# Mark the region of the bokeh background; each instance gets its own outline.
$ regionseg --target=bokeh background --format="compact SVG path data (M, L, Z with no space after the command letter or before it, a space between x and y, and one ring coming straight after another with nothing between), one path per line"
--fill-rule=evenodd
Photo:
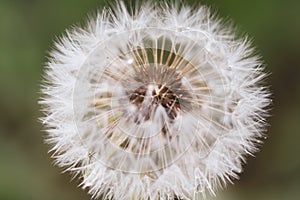
M42 126L37 120L41 115L37 101L40 96L39 90L43 72L43 64L46 60L46 56L53 44L53 39L62 34L64 30L77 23L84 23L88 13L94 12L108 3L98 0L0 0L0 200L89 200L89 196L77 186L79 182L71 179L70 174L61 174L62 170L53 165L53 161L47 153L49 146L43 143ZM268 120L271 126L267 129L268 138L255 158L250 157L239 180L234 181L235 185L229 185L226 190L218 193L217 200L300 200L300 50L300 0L253 0L249 1L233 0L202 0L202 4L208 5L218 12L219 16L232 19L238 27L240 33L247 32L250 37L254 38L254 42L266 63L266 71L272 73L266 81L271 87L273 102L272 117Z

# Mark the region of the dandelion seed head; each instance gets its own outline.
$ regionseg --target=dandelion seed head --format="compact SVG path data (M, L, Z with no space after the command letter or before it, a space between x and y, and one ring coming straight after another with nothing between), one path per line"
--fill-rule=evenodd
M143 4L131 11L121 2L112 10L103 10L83 28L78 27L69 31L58 41L47 64L46 75L43 90L44 97L41 101L45 115L43 122L47 128L48 137L46 141L52 145L52 151L58 165L80 177L82 181L81 186L88 189L93 198L102 197L109 199L194 199L205 197L207 193L214 195L217 189L238 178L246 155L256 152L265 127L266 108L269 104L269 94L265 87L261 87L261 83L265 76L260 59L253 54L253 49L247 39L236 39L230 27L225 29L221 22L211 15L207 8L192 9L186 6L172 5L155 5Z

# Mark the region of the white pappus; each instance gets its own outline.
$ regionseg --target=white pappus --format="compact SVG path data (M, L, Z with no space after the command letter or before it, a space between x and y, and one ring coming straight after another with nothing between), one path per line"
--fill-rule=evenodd
M128 8L121 1L112 9L103 9L83 27L75 27L57 41L46 66L42 92L43 96L40 102L45 115L42 120L45 125L47 133L46 141L52 145L51 151L58 165L80 177L82 181L81 186L88 189L93 198L124 200L131 199L139 200L198 199L205 197L207 193L214 195L217 189L238 178L246 155L255 152L265 129L265 118L268 113L266 107L270 104L269 93L261 83L265 76L262 63L254 51L247 39L236 39L231 27L226 27L204 7L194 8L178 4L141 4L132 9Z

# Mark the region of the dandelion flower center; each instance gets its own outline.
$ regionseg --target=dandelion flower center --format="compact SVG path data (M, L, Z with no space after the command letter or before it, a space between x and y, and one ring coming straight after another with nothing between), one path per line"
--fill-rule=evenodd
M155 115L156 110L158 106L162 106L166 112L169 118L173 120L177 117L181 108L182 108L180 104L183 102L183 98L187 96L187 89L184 88L182 84L182 77L173 69L168 67L162 66L149 66L141 68L139 72L137 72L134 78L134 81L137 81L141 86L134 90L129 92L130 103L137 107L137 114L134 118L135 123L139 123L143 120L145 121L153 119L153 115ZM141 114L142 119L137 116Z

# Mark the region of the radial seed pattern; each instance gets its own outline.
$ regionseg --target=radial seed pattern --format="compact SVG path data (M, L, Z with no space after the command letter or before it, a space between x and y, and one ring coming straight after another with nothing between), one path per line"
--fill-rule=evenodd
M137 199L151 200L174 199L197 199L204 196L208 192L214 195L217 188L238 177L246 155L256 151L265 125L266 107L269 103L268 94L265 87L261 86L261 80L265 77L261 63L246 40L236 39L230 28L224 28L209 12L205 7L194 9L180 5L142 5L134 11L130 11L121 3L115 7L114 12L105 9L97 15L96 19L91 19L86 27L70 30L57 42L47 65L46 78L43 89L44 97L41 101L45 115L43 121L47 128L48 136L47 142L53 145L52 151L58 165L78 175L82 180L82 187L87 188L92 196L118 200Z

